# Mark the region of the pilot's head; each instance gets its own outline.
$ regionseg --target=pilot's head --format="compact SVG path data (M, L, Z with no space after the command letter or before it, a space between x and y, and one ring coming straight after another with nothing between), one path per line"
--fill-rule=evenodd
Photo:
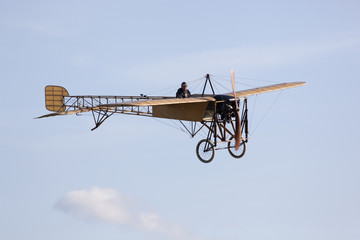
M187 83L186 82L182 82L181 87L183 90L187 90Z

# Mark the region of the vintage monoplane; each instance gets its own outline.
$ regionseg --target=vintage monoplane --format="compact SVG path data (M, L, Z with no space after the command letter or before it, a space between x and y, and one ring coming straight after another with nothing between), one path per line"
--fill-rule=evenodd
M41 118L62 115L77 114L87 112L91 112L96 126L90 130L95 130L107 119L115 113L179 120L182 125L193 138L203 128L207 129L207 137L199 141L196 148L196 153L199 160L205 163L210 163L213 159L215 154L215 150L223 149L227 149L232 157L236 158L240 158L244 156L248 139L249 130L248 123L248 96L305 85L307 82L298 82L284 83L250 89L239 91L235 90L234 72L232 70L231 79L233 92L222 94L215 94L209 73L205 77L205 82L201 94L194 94L188 98L177 98L165 96L148 96L144 95L136 96L71 96L66 89L60 86L45 86L45 101L46 109L53 112L53 113L37 117ZM213 94L204 94L208 83ZM221 143L225 143L226 147L217 147ZM187 121L187 125L183 124Z

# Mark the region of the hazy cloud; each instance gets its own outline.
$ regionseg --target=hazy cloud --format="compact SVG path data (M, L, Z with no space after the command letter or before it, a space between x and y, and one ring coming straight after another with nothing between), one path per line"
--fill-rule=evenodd
M49 21L51 20L46 21L31 19L24 20L18 19L9 19L7 20L1 21L1 25L5 26L9 28L18 29L31 32L32 33L44 34L56 37L74 37L75 34L70 32L64 28L65 23L61 20L57 21Z
M101 188L95 187L89 190L85 190L71 191L59 199L55 205L55 208L82 220L110 222L116 224L133 228L140 229L146 232L163 234L175 239L204 239L202 238L193 236L181 226L167 222L157 213L152 211L147 210L135 203L136 201L127 196L121 194L115 190L108 188Z
M300 42L289 44L267 45L253 45L227 49L222 49L191 53L160 60L139 66L134 66L128 69L128 75L137 75L140 79L149 76L157 76L158 79L168 78L172 75L180 76L186 78L200 75L209 72L222 72L227 73L232 69L244 71L251 71L260 69L291 65L297 64L306 61L323 56L329 53L335 52L355 46L360 46L360 38L331 39L318 40L307 42Z

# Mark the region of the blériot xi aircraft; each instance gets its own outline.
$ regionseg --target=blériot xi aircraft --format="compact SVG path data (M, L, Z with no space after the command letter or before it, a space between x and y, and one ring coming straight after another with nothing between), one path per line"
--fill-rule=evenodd
M165 96L148 96L144 95L136 96L71 96L66 89L60 86L54 86L50 85L45 87L45 101L46 109L53 112L53 113L37 117L41 118L62 115L77 114L87 112L91 112L96 126L90 130L95 130L107 119L115 113L126 114L159 118L178 120L193 138L204 127L207 131L207 137L199 141L196 148L196 153L199 160L205 163L211 162L214 158L215 154L215 150L227 149L232 157L236 158L240 158L244 156L248 139L249 130L248 123L248 96L305 85L307 82L294 82L277 84L239 91L236 91L235 86L234 71L231 71L232 92L216 95L208 73L205 77L205 83L201 94L195 94L188 98L177 98ZM208 83L211 88L213 94L204 94ZM221 143L225 143L226 147L218 147ZM188 128L183 122L189 122Z

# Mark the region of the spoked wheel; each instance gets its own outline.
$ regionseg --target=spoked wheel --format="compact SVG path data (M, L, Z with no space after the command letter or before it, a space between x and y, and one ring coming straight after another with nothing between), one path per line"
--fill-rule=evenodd
M208 163L212 161L214 157L215 153L215 149L213 143L206 139L202 139L197 145L196 150L197 157L200 158L198 159L204 163Z
M233 137L232 137L228 140L230 140L228 143L228 150L231 156L235 158L239 158L243 157L246 151L246 142L244 141L242 141L238 150L235 150L235 141L231 141L233 140Z

